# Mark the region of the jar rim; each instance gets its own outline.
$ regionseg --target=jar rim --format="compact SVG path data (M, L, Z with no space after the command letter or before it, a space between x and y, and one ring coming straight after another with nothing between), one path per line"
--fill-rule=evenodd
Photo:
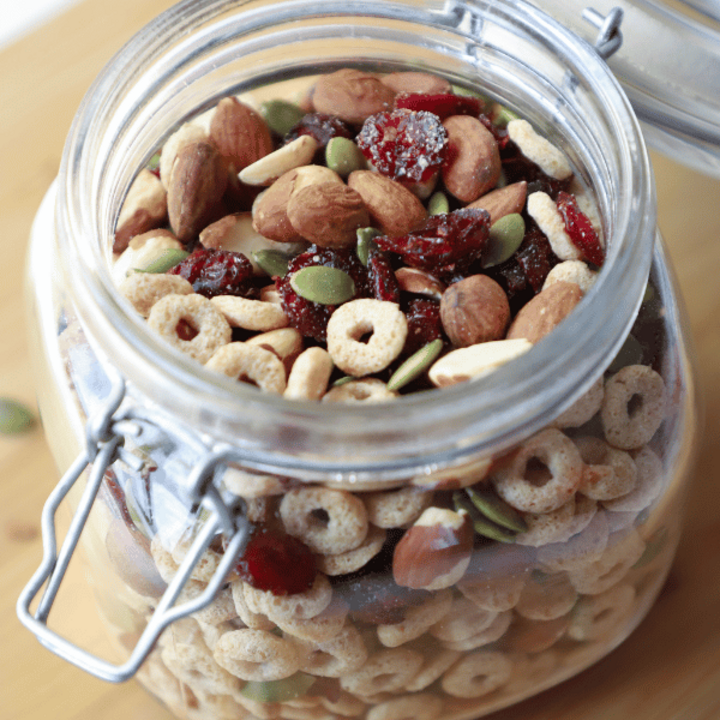
M219 47L244 22L267 37L297 20L358 17L408 23L408 6L403 2L321 0L310 7L306 3L216 0L207 4L189 0L169 9L137 34L115 57L91 87L76 116L63 154L56 219L60 244L66 252L67 286L96 351L130 380L137 393L173 411L214 438L239 444L258 467L287 467L311 474L331 471L342 477L369 474L402 474L420 466L452 464L472 454L508 447L545 425L590 386L621 345L641 300L650 266L656 223L654 189L649 160L636 118L619 84L594 50L540 10L520 0L412 4L413 23L425 31L429 21L446 33L448 14L485 32L484 23L510 23L561 58L569 75L595 95L616 146L618 191L613 194L612 221L606 266L594 286L569 318L529 352L485 378L440 390L411 394L381 405L342 405L287 401L204 369L154 336L141 318L132 312L112 284L104 251L97 239L113 229L106 200L107 180L98 170L118 161L107 128L134 116L137 106L148 98L148 69L160 65L170 78L188 50ZM625 306L618 314L607 300L623 299ZM185 38L170 48L168 33Z

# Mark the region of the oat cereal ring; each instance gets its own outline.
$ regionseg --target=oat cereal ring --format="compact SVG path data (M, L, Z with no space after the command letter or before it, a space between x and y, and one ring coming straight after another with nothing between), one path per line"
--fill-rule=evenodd
M627 495L635 486L637 478L637 468L632 458L627 452L614 448L599 438L591 437L575 438L575 443L579 450L585 466L579 491L588 497L603 501L612 500Z
M343 628L349 609L347 603L340 598L334 596L332 601L322 612L310 619L284 618L275 618L276 625L285 633L301 640L311 642L327 642L337 636Z
M585 529L565 542L548 544L539 548L537 552L537 559L543 571L553 573L576 569L599 559L606 547L610 533L606 512L597 512Z
M565 634L572 617L568 614L551 620L531 620L515 614L512 622L501 643L503 650L514 653L519 652L535 654L544 652L557 643Z
M354 403L361 402L365 403L384 402L397 398L399 393L388 389L386 384L377 378L366 378L350 381L333 387L323 396L322 401L327 402Z
M450 641L443 641L443 646L447 649L463 651L475 650L495 642L501 638L506 632L511 622L513 615L512 611L499 612L489 626L483 630L476 632L465 639Z
M600 414L606 440L615 447L626 450L640 448L651 439L663 421L666 406L665 387L662 377L650 367L643 365L631 365L623 368L606 382L604 399Z
M222 314L213 305L210 300L199 294L182 295L170 294L162 298L153 305L147 320L149 326L174 347L182 351L202 363L208 362L214 352L231 341L232 330Z
M662 489L664 476L662 462L656 453L648 447L644 447L638 452L633 454L634 461L637 471L637 476L635 486L632 491L621 497L601 503L605 508L613 513L633 513L641 511L648 507L659 495Z
M541 514L529 513L524 513L523 518L528 529L516 537L516 542L520 545L532 547L540 547L546 544L558 542L568 538L570 529L573 525L575 509L575 502L574 498L555 509Z
M230 464L224 471L221 480L222 485L233 494L246 500L280 495L285 491L286 486L282 478L274 475L255 473Z
M234 620L239 617L235 605L231 585L220 590L210 604L200 610L195 612L192 616L200 623L204 623L211 626L218 626L229 621Z
M427 693L416 693L411 695L399 696L379 704L369 710L367 714L367 720L435 720L441 716L444 704L442 699L435 694Z
M289 375L284 397L289 399L310 400L318 400L326 393L328 382L334 366L332 359L327 351L319 347L311 347L304 351L296 358Z
M579 641L610 639L615 636L619 627L623 625L630 617L634 608L635 590L631 585L623 584L611 588L600 594L582 597L572 615L572 620L567 632L568 636Z
M525 119L513 119L507 125L507 130L511 139L518 147L523 155L536 164L548 175L559 180L565 180L571 177L573 173L565 154L548 140L537 133L533 126Z
M444 691L450 695L462 698L476 698L488 694L504 685L510 678L512 671L512 663L506 654L494 651L478 651L465 656L452 666L442 677L441 684Z
M191 578L206 583L212 579L222 558L221 554L211 548L207 548L192 569ZM195 538L189 531L176 543L171 552L172 559L179 568L187 554Z
M351 624L346 624L338 635L328 641L315 643L306 647L307 653L304 657L301 669L305 672L322 677L340 678L361 668L365 663L368 657L368 650L359 631Z
M356 571L363 567L374 557L378 554L384 545L387 535L385 529L370 525L365 540L357 547L346 552L332 555L316 555L316 565L319 570L329 576L345 575Z
M289 323L289 319L280 305L274 303L237 296L225 295L219 295L211 298L211 301L232 327L237 327L256 332L266 332L286 327Z
M305 592L282 596L276 595L271 592L257 589L247 583L243 583L243 593L248 609L252 612L266 615L272 619L283 618L309 619L319 614L328 606L332 599L332 589L326 576L318 572L312 587Z
M178 565L174 560L171 554L163 545L159 535L155 535L150 542L150 551L154 562L159 574L164 581L169 584L176 574L178 569Z
M288 492L282 499L279 509L279 513L286 531L306 544L313 552L336 555L359 547L367 537L368 525L367 511L362 501L351 492L320 487L303 487Z
M542 191L537 191L528 195L527 202L527 212L535 221L540 229L546 236L555 255L564 261L580 259L581 253L573 243L565 228L565 223L556 204L548 194Z
M231 342L217 349L205 364L207 368L224 374L239 381L255 385L263 391L281 395L285 391L286 381L285 369L281 360L272 352L262 347L240 342Z
M143 317L147 318L154 304L163 297L170 294L187 295L195 293L192 286L185 278L178 275L171 275L163 273L135 272L127 276L122 282L118 288L120 292L133 306L136 311Z
M443 675L445 671L457 661L463 655L460 651L438 648L430 654L424 656L423 664L415 677L407 684L406 689L411 692L415 692L423 690L432 684Z
M523 512L540 513L556 510L572 498L580 482L583 464L579 452L572 441L560 431L554 428L546 428L524 442L511 458L507 465L500 466L491 480L499 495L514 508Z
M544 621L556 619L565 615L573 608L577 601L578 594L565 573L546 574L542 572L535 571L530 574L520 599L514 611L526 619Z
M513 672L510 679L503 689L507 695L525 696L528 691L535 693L538 687L546 687L547 682L558 667L559 663L558 653L552 649L533 655L523 653L514 653L510 655L513 666Z
M377 637L384 646L393 648L402 645L423 635L426 631L444 618L450 611L453 605L452 593L448 588L431 594L429 598L420 604L407 608L403 621L392 624L382 624L377 627Z
M570 571L568 575L573 585L579 593L590 595L596 595L604 592L621 581L632 567L642 555L645 548L645 544L636 529L632 528L625 533L617 533L609 539L607 548L598 560Z
M398 356L402 350L407 336L407 318L396 303L366 298L362 298L349 301L339 306L330 317L327 327L327 348L335 364L344 372L355 377L360 377L378 372L389 366ZM371 333L366 342L363 337Z
M218 641L214 650L214 656L218 664L240 679L251 681L268 681L284 679L291 676L300 669L301 660L299 651L295 644L268 631L247 629L241 629L225 633Z
M263 630L272 630L277 626L264 614L251 611L245 598L244 589L244 582L238 579L230 582L230 587L236 612L241 621L250 629Z
M369 521L374 525L383 528L402 528L411 524L432 504L433 492L423 490L413 487L405 487L399 489L387 491L364 493L362 497L366 507Z
M254 720L258 718L262 720L275 720L280 717L281 704L278 702L266 702L251 700L240 693L235 695L236 701L248 712L239 716L238 720Z
M433 625L429 631L432 636L442 641L452 642L464 640L480 631L487 629L497 617L498 613L481 609L465 597L457 596L452 599L452 604L449 610L441 620Z
M584 296L591 289L597 277L597 272L591 270L585 262L581 260L566 260L559 263L552 268L546 277L542 289L543 290L556 282L572 282L578 285Z
M320 696L320 703L326 709L339 715L346 717L353 717L360 716L366 709L365 703L351 694L339 689L333 693L333 698L324 696Z
M359 669L340 678L341 687L352 694L366 695L403 690L406 686L415 676L423 664L423 656L418 652L404 648L380 649L370 656L364 664Z
M602 377L594 383L587 392L583 395L569 408L554 420L551 426L559 428L576 428L582 426L591 419L599 412L603 402L604 394L604 381Z

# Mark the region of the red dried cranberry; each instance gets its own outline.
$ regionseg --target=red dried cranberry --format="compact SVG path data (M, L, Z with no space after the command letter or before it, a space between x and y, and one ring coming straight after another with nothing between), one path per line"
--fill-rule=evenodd
M255 588L281 596L306 592L313 584L317 573L314 556L308 547L299 540L291 536L272 532L266 528L258 528L253 533L237 566L237 570L243 579Z
M368 281L372 297L379 300L399 303L400 299L400 289L395 274L387 257L384 253L374 251L369 254L367 269Z
M195 250L179 264L169 270L169 274L179 275L189 281L196 293L209 297L221 295L249 296L254 290L252 281L254 276L252 264L243 254L231 251L200 247Z
M403 355L410 355L434 340L443 337L442 323L440 317L439 301L428 298L416 298L411 299L407 304L405 311L408 327L407 337L403 351Z
M410 234L402 236L381 236L375 239L376 245L382 250L398 254L407 265L429 271L439 277L455 276L467 270L473 262L479 259L486 244L490 223L489 215L485 210L463 208L450 213L429 216L423 226Z
M580 251L585 259L598 267L603 264L605 257L604 250L596 233L589 219L579 208L575 197L569 193L561 191L557 197L556 204L563 218L566 230L572 242Z
M383 112L371 116L365 121L356 141L363 154L381 174L402 182L416 183L426 181L438 171L444 160L448 139L447 132L436 115L426 111L412 112L403 109L390 112Z
M523 270L535 293L539 293L551 268L560 261L554 253L546 236L536 227L532 227L526 233L522 243L515 255L516 260Z
M477 97L457 95L450 93L427 94L415 93L402 93L395 97L395 109L407 109L413 111L426 111L435 114L442 120L454 115L467 115L478 116L483 112L484 102Z
M354 134L350 126L338 117L332 115L320 113L308 113L283 137L286 144L294 140L303 135L311 135L323 149L331 139L338 136L348 138L352 138Z

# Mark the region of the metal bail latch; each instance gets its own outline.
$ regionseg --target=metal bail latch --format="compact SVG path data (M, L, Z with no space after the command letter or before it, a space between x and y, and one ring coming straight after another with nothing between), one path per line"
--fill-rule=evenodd
M212 481L215 468L222 462L240 460L234 448L209 449L197 438L179 430L182 440L190 445L198 458L189 476L191 497L207 511L207 517L175 576L169 584L127 661L121 665L114 665L86 651L50 629L47 623L49 614L108 467L118 458L138 470L138 458L123 449L124 438L137 432L137 422L152 423L164 429L172 420L143 409L123 405L125 385L121 378L116 378L104 407L86 423L87 445L49 496L42 513L43 558L40 566L20 595L16 608L19 619L47 649L100 679L118 683L129 679L138 671L164 629L173 622L206 607L214 598L246 546L249 526L239 499L225 499ZM221 532L227 539L224 555L213 577L200 595L176 607L176 602L199 559ZM75 484L86 473L85 488L61 548L57 550L55 515L61 503ZM44 586L44 592L34 613L29 609Z
M623 10L619 7L614 7L605 17L599 12L589 7L582 11L582 17L599 30L594 46L599 55L606 61L621 47L623 40L622 34L620 28L624 15Z

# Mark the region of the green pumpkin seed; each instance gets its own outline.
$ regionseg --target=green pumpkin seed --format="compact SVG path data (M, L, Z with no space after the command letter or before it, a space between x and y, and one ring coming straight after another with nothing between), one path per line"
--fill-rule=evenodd
M486 538L505 543L513 543L515 539L516 534L494 523L479 512L466 493L462 491L454 491L452 497L454 506L458 512L463 511L469 515L472 522L475 533Z
M309 301L325 305L337 305L353 298L355 294L355 285L350 275L343 271L335 268L323 266L308 266L291 275L290 285L297 294Z
M158 170L159 168L161 153L157 151L149 160L147 164L147 169L154 172Z
M35 423L35 417L31 410L17 401L7 398L0 398L0 434L6 435L19 434L31 428Z
M519 533L527 531L527 525L519 513L493 492L491 488L483 487L468 488L464 489L475 507L489 520L498 525L509 530Z
M623 345L607 369L607 372L615 373L624 367L629 365L640 364L642 363L644 352L642 345L633 335L629 334L626 339Z
M313 676L302 672L298 672L291 676L280 680L268 681L248 681L240 692L243 696L254 701L263 703L286 702L305 695L317 678Z
M648 540L643 553L633 567L635 569L641 568L647 565L655 559L665 547L669 539L669 533L667 528L663 527L654 533Z
M428 215L448 214L449 210L449 202L445 194L439 191L431 196L428 202Z
M520 116L508 108L500 104L496 104L493 109L493 124L501 128L506 127L509 122L513 120L520 119Z
M327 167L337 173L342 177L347 177L352 171L364 169L367 166L365 158L361 151L354 141L348 138L338 136L331 139L326 146L325 153L325 159Z
M493 267L507 260L515 253L522 243L525 232L525 223L521 215L517 213L512 213L497 220L490 228L488 241L482 256L482 264L483 268Z
M387 387L389 390L396 391L408 384L422 374L425 370L429 368L438 356L442 349L443 345L442 339L437 338L417 351L401 364L388 380Z
M336 380L332 383L333 387L338 387L344 385L357 379L353 376L342 376Z
M142 268L135 268L135 272L140 272L158 274L166 272L184 260L190 254L186 251L178 248L168 248L161 251L161 253L148 263L148 265Z
M282 136L286 135L302 118L305 115L301 108L293 103L283 100L275 99L261 103L260 112L269 128L274 132Z
M371 250L374 246L373 239L383 234L378 229L371 227L366 227L364 228L359 228L356 232L357 242L356 249L356 253L361 262L365 266L367 266Z
M252 257L260 269L264 271L269 277L284 277L288 271L289 256L281 251L272 249L262 249L251 253Z

